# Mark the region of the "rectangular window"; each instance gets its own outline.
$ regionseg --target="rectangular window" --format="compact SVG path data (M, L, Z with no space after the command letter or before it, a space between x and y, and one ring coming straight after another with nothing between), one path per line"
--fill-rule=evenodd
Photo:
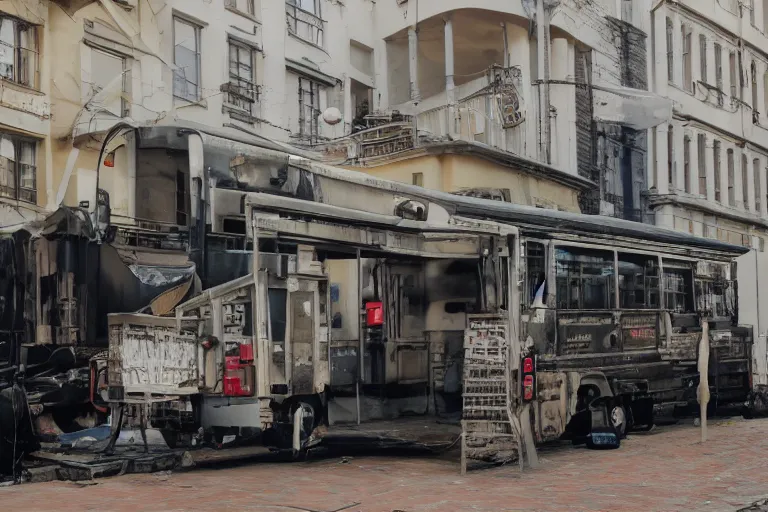
M618 272L619 286L620 308L627 309L656 309L660 307L659 286L659 271L658 258L649 256L623 253L618 253Z
M738 90L740 89L737 71L737 58L735 52L731 52L729 58L729 65L730 89L730 93L733 98L739 97Z
M720 44L716 43L714 45L714 49L716 81L716 86L719 91L723 91L723 80L722 57L722 48ZM723 101L722 94L718 94L718 105L722 106Z
M755 211L759 213L761 210L761 178L760 159L756 157L753 161L753 169L754 187L755 207Z
M32 203L37 203L36 188L36 160L37 142L32 139L21 137L0 131L0 196Z
M714 164L714 179L715 197L715 201L722 202L720 182L721 182L720 176L721 168L721 142L717 140L713 142Z
M187 206L189 201L188 198L188 185L189 181L187 173L177 169L176 176L176 224L180 226L187 226Z
M419 172L420 173L412 173L412 184L416 186L423 187L423 173Z
M749 189L748 172L748 159L746 155L742 155L742 161L741 168L742 176L742 197L744 208L747 209L748 207L748 193Z
M706 196L707 192L706 154L706 136L700 133L697 137L698 165L699 187L699 194Z
M748 0L748 5L747 7L749 11L750 21L750 22L752 26L756 26L755 0Z
M674 82L674 57L673 34L673 22L668 16L666 19L666 44L667 56L668 78L670 82Z
M18 19L0 15L0 77L27 87L39 89L39 55L37 27Z
M736 202L735 179L735 173L734 150L729 148L727 151L727 160L728 182L728 190L729 206L735 206Z
M687 194L691 192L691 176L690 161L691 141L690 137L686 135L684 138L684 146L683 150L684 154L684 190Z
M256 0L225 0L226 6L251 15L256 15Z
M556 247L556 267L557 305L558 309L614 309L614 256L612 252L572 247Z
M121 56L102 50L91 48L91 72L90 77L91 95L95 94L107 87L113 87L99 107L118 117L122 117L126 114L124 108L125 104L122 93L126 91L126 76L125 74L127 66L126 60ZM121 77L118 84L112 84L117 77Z
M173 93L175 97L192 102L199 101L202 97L201 93L200 44L201 27L178 17L173 18L174 35L174 75Z
M700 51L700 63L701 81L705 83L709 83L708 79L707 58L707 41L705 35L701 34L699 37Z
M663 259L664 274L663 279L664 301L664 309L680 313L688 313L693 312L693 269L691 263L680 261L675 261Z
M762 0L763 2L763 32L768 32L768 0Z
M316 141L319 135L319 131L318 120L320 112L320 85L306 78L300 77L299 82L299 135L312 141Z
M674 130L672 125L669 125L668 130L667 142L668 148L668 183L671 187L676 182L675 177L676 171L674 163Z
M693 92L692 71L691 51L692 39L691 29L685 25L682 26L683 50L683 86L686 91Z
M253 105L258 99L258 87L255 82L255 65L256 53L253 48L243 43L230 39L229 44L229 81L226 99L229 106L245 113L249 116L253 116Z
M758 124L759 120L758 90L757 83L757 65L755 60L752 60L750 68L751 82L752 101L753 121L754 124Z
M320 0L286 0L286 19L290 33L303 40L320 47L324 47L324 23L321 17Z
M546 248L541 242L526 241L524 246L525 262L525 283L526 287L524 296L522 297L525 306L532 307L536 301L536 297L541 289L540 299L543 305L546 305L547 299L546 281L547 277L546 254Z

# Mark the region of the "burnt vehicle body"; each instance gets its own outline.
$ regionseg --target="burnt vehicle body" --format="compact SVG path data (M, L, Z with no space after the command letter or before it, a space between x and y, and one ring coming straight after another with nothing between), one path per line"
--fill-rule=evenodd
M72 403L85 407L80 416L128 409L128 420L150 424L188 442L198 441L201 426L210 440L257 436L267 445L307 448L319 426L417 416L468 417L467 340L470 332L498 329L508 371L497 374L507 383L495 421L512 425L504 453L517 454L521 430L530 424L539 443L559 438L584 408L609 399L611 417L637 425L654 423L666 409L681 409L695 401L697 351L703 317L712 329L711 384L716 404L743 401L749 388L751 328L739 327L731 262L745 249L633 222L537 209L390 182L289 155L284 148L189 125L118 127L109 134L101 153L109 159L112 189L95 194L93 212L62 208L39 233L14 235L46 250L20 250L18 243L2 252L15 276L3 290L15 306L2 312L14 327L4 329L8 386L15 371L27 368L29 402L75 415ZM531 400L523 400L520 355L535 359L535 392ZM74 399L41 399L40 389L60 392L67 384ZM67 251L83 251L95 265L78 267ZM473 434L477 439L500 431L489 423ZM495 444L479 442L475 451L487 459ZM519 421L523 402L530 404L530 420ZM368 324L369 306L380 318Z
M711 396L710 408L713 412L728 407L742 407L751 389L752 327L738 325L734 258L742 253L734 247L723 252L668 245L650 251L647 244L626 238L607 241L584 234L575 236L529 232L521 252L524 256L523 335L531 352L536 354L539 392L541 397L555 396L564 385L575 390L576 411L585 411L592 400L609 397L611 422L622 433L633 428L649 428L654 424L698 411L697 390L699 383L698 359L704 321L708 323L710 353L708 379ZM563 409L558 400L545 399L539 402L537 431L540 440L550 440L560 436L571 419L558 413ZM570 425L578 430L579 417Z

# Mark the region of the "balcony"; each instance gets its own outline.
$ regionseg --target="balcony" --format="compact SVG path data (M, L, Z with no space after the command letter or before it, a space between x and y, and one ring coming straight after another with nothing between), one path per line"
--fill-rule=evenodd
M446 104L444 94L425 100L422 104L422 110L416 115L419 134L444 139L460 140L482 143L500 150L515 153L521 156L535 157L535 154L527 154L525 141L526 119L525 105L521 92L521 76L519 67L492 68L487 75L457 88L456 93L457 100L455 105ZM438 106L429 108L432 103L443 103Z

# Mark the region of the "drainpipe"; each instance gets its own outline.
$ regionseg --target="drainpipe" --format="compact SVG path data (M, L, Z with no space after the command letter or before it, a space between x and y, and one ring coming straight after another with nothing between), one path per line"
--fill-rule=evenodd
M542 78L539 92L540 114L540 158L542 162L550 164L550 118L549 83L550 79L549 66L549 17L544 5L544 0L537 0L536 5L537 48L539 73Z

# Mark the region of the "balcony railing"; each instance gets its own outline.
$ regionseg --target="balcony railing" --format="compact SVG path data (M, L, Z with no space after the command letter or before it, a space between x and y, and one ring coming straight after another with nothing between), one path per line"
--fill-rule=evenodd
M518 68L493 68L486 77L457 88L456 93L459 98L455 105L442 105L420 112L417 118L419 133L428 133L437 137L451 137L469 141L483 143L496 148L525 156L535 157L535 155L526 155L525 132L526 116L520 86L520 73ZM429 99L423 102L429 105Z
M320 48L324 48L324 21L316 15L302 9L297 6L286 3L286 20L289 32L295 36Z

